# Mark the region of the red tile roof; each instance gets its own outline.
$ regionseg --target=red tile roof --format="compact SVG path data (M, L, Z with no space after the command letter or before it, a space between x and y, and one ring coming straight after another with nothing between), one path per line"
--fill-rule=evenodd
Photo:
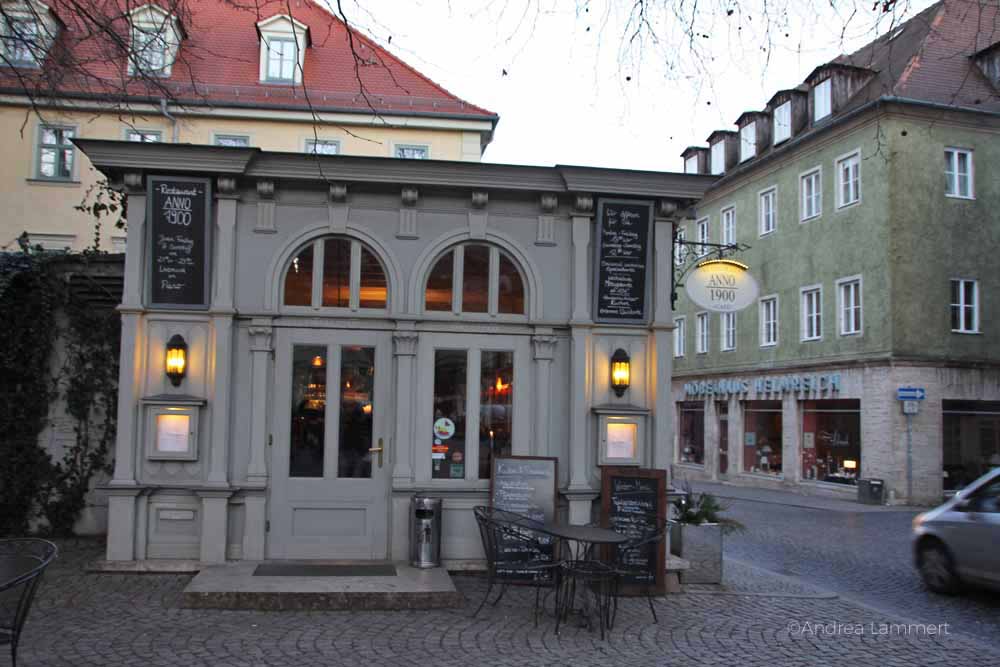
M187 104L358 112L371 112L373 107L380 114L431 115L497 121L497 114L460 99L354 29L350 32L359 63L353 58L347 26L321 3L310 0L177 0L159 3L164 9L175 8L187 37L182 42L170 76L157 85L129 78L124 47L129 43L129 28L124 16L112 22L117 41L106 33L94 37L92 28L70 9L70 0L47 0L51 9L67 26L50 52L42 76L26 72L36 95L55 90L56 96L151 98L168 97ZM259 82L259 39L256 23L282 13L310 27L311 44L306 50L302 85L268 84ZM67 53L86 69L86 76L59 75L61 53ZM26 82L10 73L0 74L0 87L6 91L17 90Z

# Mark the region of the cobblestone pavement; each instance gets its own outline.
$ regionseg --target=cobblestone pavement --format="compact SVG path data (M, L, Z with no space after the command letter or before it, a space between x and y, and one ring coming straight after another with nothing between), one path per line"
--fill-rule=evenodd
M850 601L862 603L889 615L929 623L949 623L954 632L974 637L1000 650L1000 594L983 591L970 591L958 597L939 596L924 589L912 563L910 529L916 510L884 508L878 512L856 511L853 503L827 500L827 506L815 508L777 504L770 495L760 501L748 500L746 490L740 489L741 499L724 500L730 507L729 515L745 524L747 531L726 537L726 552L728 556L833 592ZM786 493L790 503L803 502L800 496ZM723 487L712 485L712 491L720 495L727 493Z
M49 571L25 631L20 663L25 667L45 665L100 666L366 665L518 666L551 665L728 665L779 667L849 663L853 667L872 665L1000 665L1000 652L963 636L910 634L877 626L898 620L847 601L817 594L810 586L740 563L727 564L727 582L725 587L690 587L689 592L657 601L660 624L654 624L643 599L626 600L611 636L604 642L586 629L572 626L555 635L553 620L545 617L535 629L529 612L533 597L528 591L512 590L496 608L487 607L477 619L471 615L484 589L481 577L459 576L455 581L468 600L463 609L422 612L275 612L188 610L179 608L180 593L190 577L175 575L112 575L83 573L83 565L101 553L95 542L62 543L62 557ZM9 658L0 650L0 666Z

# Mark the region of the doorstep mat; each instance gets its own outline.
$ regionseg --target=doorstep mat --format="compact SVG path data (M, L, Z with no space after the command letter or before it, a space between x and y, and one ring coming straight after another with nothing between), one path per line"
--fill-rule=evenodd
M296 563L264 563L257 566L253 572L253 576L267 576L271 577L280 576L313 577L390 577L398 575L395 566L391 564L345 564L339 565Z

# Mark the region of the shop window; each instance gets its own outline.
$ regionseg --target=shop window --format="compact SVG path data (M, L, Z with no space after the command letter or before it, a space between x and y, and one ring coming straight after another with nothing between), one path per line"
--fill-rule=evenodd
M853 485L861 475L861 438L860 401L856 400L803 401L801 453L803 479Z
M466 429L466 410L468 354L467 350L436 350L434 364L432 474L433 479L465 479Z
M729 460L728 462L729 448L728 444L729 438L729 405L728 401L718 401L716 404L716 409L718 420L718 440L719 444L718 451L719 475L724 475L728 474Z
M467 243L448 251L436 261L428 276L425 286L424 306L426 311L524 315L526 310L526 297L522 275L513 260L505 253L496 247L483 244Z
M743 471L749 473L758 473L778 475L782 474L782 401L745 401L743 456Z
M288 306L323 307L359 309L387 309L388 285L384 268L373 252L357 240L340 237L328 237L310 242L292 260L285 274L283 305ZM320 267L320 276L315 276L314 267Z
M947 492L960 489L995 467L1000 467L1000 401L946 401L942 403L943 440L943 487Z
M487 479L491 477L494 456L510 456L512 451L513 405L512 401L514 382L513 351L486 351L481 353L480 384L479 455L479 479Z
M680 463L688 463L700 465L704 464L705 435L704 428L704 402L689 401L680 403L679 414L679 436L678 459Z

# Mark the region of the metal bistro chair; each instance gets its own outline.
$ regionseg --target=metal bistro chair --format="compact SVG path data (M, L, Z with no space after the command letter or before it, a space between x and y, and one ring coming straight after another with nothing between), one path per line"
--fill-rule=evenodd
M21 538L0 540L0 645L9 644L11 648L12 666L16 667L19 639L35 593L45 570L56 557L58 550L54 544L45 540L33 538Z
M615 587L613 593L608 626L612 628L617 614L619 593L623 581L629 578L648 575L648 568L636 563L642 561L643 552L646 552L646 558L656 558L656 551L665 538L668 527L667 522L663 522L654 529L645 531L641 534L616 547L613 552L614 560L612 566L616 574ZM653 581L642 585L654 622L659 623L653 602L652 590L656 587L655 578Z
M558 610L558 597L560 588L562 563L555 555L555 544L553 539L538 530L541 524L523 515L478 505L474 510L487 562L487 590L479 606L474 613L474 618L486 603L495 584L500 584L501 591L491 605L496 606L502 598L508 586L530 586L535 588L534 622L536 627L542 606L541 588L552 588L557 594L556 606ZM535 554L530 558L524 559L524 552ZM547 558L543 555L552 548L552 556ZM508 578L510 573L514 574L520 578Z

